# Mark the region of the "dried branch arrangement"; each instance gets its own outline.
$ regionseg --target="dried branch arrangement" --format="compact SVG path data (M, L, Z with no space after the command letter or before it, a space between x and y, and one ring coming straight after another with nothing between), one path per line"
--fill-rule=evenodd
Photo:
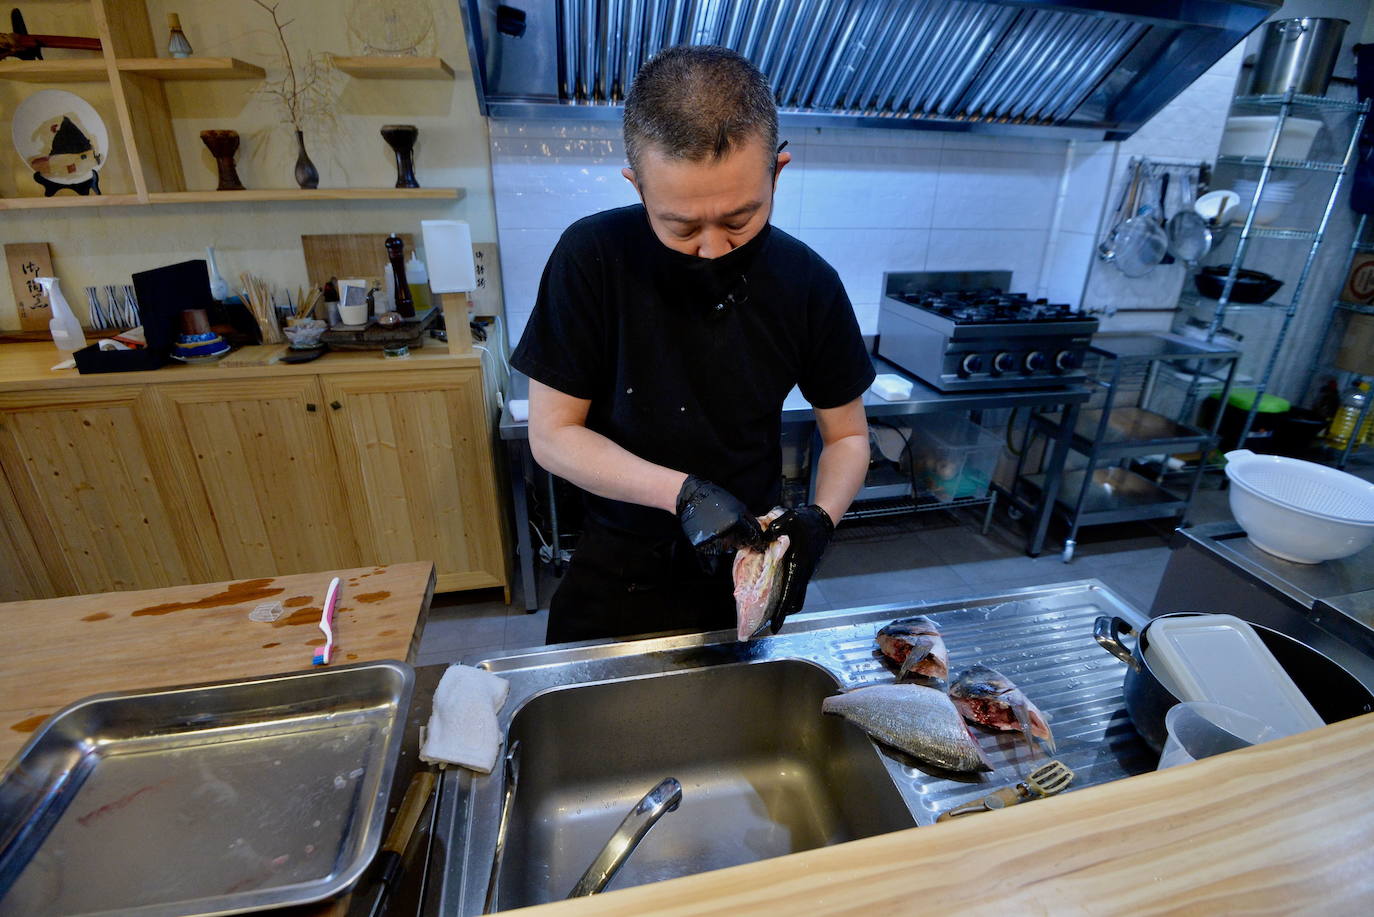
M279 11L281 3L251 0L271 17L280 49L280 76L266 80L259 92L274 101L280 109L282 121L298 132L318 127L332 127L336 94L334 79L336 75L330 55L322 52L308 52L299 64L286 37L286 29L294 23L294 19L282 19Z

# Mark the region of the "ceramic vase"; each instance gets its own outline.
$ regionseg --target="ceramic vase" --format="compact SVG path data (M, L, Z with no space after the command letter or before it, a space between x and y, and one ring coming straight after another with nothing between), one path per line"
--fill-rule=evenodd
M396 124L382 126L380 134L392 149L395 155L397 170L396 188L416 188L420 186L415 176L414 155L414 148L418 135L417 126Z
M316 189L319 184L319 172L307 154L302 131L297 130L295 134L298 146L298 157L295 164L294 177L300 187L304 189Z
M204 144L216 160L218 172L218 191L245 190L236 172L235 155L240 145L240 136L235 130L207 130L201 132L200 136Z

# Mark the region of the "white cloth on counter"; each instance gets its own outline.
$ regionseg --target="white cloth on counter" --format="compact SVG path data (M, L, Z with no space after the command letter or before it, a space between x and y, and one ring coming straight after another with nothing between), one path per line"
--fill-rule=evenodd
M529 400L510 400L508 403L511 413L512 419L516 422L527 422L529 415Z
M873 392L886 400L893 401L905 400L911 396L913 389L913 382L897 374L886 373L877 375L871 386Z
M509 683L501 677L470 666L455 664L446 669L434 694L431 714L419 754L422 761L452 763L484 774L492 772L501 749L502 739L496 715L509 694Z

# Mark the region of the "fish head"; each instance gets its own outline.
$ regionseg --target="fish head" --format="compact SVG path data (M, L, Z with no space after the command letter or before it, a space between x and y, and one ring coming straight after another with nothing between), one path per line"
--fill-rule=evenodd
M977 664L960 673L950 685L950 694L955 697L972 698L1002 697L1019 691L1009 678L994 669L981 664Z

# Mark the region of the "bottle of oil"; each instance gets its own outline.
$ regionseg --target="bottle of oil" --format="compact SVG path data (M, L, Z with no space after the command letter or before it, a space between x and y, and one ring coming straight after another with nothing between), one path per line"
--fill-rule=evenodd
M1360 382L1345 393L1341 398L1341 406L1330 423L1326 436L1327 443L1337 449L1344 449L1353 436L1357 443L1374 443L1374 409L1368 411L1357 435L1355 427L1364 408L1370 397L1370 383Z

